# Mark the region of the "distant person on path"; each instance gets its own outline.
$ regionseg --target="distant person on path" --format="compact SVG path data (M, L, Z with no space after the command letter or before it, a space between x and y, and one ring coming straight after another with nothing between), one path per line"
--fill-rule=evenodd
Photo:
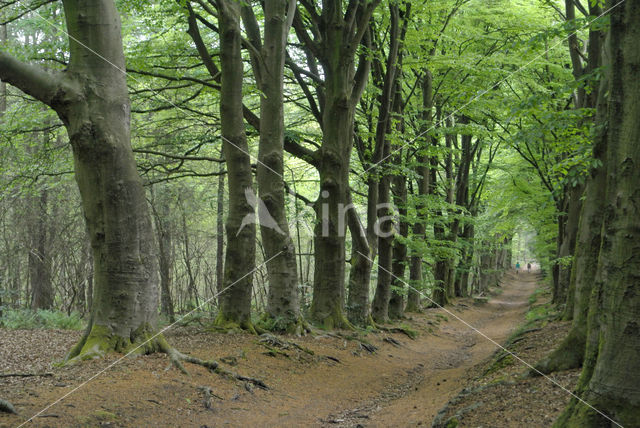
M531 263L528 263L527 266L528 271L530 274L531 268Z
M516 266L516 272L518 275L520 267L520 263L518 262L517 261L515 268Z

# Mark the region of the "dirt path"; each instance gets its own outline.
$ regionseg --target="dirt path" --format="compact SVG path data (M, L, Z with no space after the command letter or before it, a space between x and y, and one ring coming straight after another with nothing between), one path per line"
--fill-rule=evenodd
M487 303L476 305L472 299L460 299L446 311L439 309L417 316L406 323L421 332L415 341L400 334L367 335L365 343L377 347L376 353L369 353L359 341L333 335L285 339L313 351L313 355L297 348L267 350L254 336L212 334L193 329L180 328L167 338L177 347L199 357L221 359L227 362L226 368L264 380L271 390L265 391L215 375L199 367L188 367L192 376L184 376L174 369L167 369L167 357L155 355L120 362L35 418L29 426L286 426L429 426L439 409L470 381L472 367L485 360L496 350L496 346L456 318L453 313L500 344L522 323L529 299L536 286L534 274L516 275L507 275L500 293ZM41 332L41 341L22 355L19 347L6 358L12 370L23 360L27 371L51 371L51 378L0 379L0 397L13 401L21 416L0 416L0 426L15 426L77 387L116 360L117 355L69 368L41 367L42 363L33 353L42 352L47 360L60 358L61 350L52 355L48 349L48 332ZM20 332L0 330L0 340L7 343ZM67 334L69 344L76 340L77 333L57 333ZM208 398L202 387L210 388L213 395ZM1 361L0 372L7 372Z

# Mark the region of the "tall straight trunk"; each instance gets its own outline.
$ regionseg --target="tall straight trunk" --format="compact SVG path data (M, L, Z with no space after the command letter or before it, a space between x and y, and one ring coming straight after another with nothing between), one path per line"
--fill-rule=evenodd
M426 205L424 199L430 192L431 184L430 182L431 178L429 166L429 159L423 152L419 152L416 156L416 171L417 175L418 203L416 204L417 220L412 226L412 231L415 239L426 239L426 219L423 212ZM410 272L409 276L411 286L408 292L406 312L420 311L420 293L417 291L423 287L423 255L419 253L415 253L411 255L410 264ZM432 121L433 99L433 79L432 74L429 70L425 68L421 84L422 90L422 117L424 124L422 133L426 132ZM426 151L430 146L432 138L427 134L424 138L424 144L423 151Z
M392 212L390 208L390 185L391 177L387 172L380 180L378 187L378 223L379 233L377 238L378 242L378 276L375 293L372 303L372 317L377 322L386 322L389 318L389 301L391 297L393 236ZM389 155L389 141L386 139L384 153L385 157Z
M173 253L173 243L171 225L169 220L170 216L170 206L165 196L161 195L158 199L154 197L154 201L156 206L153 211L154 214L155 226L158 241L159 259L160 287L160 311L172 324L175 320L175 316L173 302L171 294L172 283Z
M31 309L49 309L53 308L54 294L51 278L49 257L47 247L47 229L47 191L42 189L38 198L33 198L33 218L31 243L32 243L28 258L29 272L29 281L31 285Z
M91 317L87 332L70 353L69 357L86 358L100 355L109 350L124 350L147 339L156 325L158 296L158 270L152 226L144 192L130 145L130 105L127 88L119 17L113 0L98 0L90 2L65 0L63 4L70 38L70 60L67 73L49 74L40 68L20 63L7 54L0 53L0 77L52 107L66 126L73 151L76 178L79 188L94 259L94 294ZM151 352L157 349L158 341L153 341L140 348L137 352Z
M454 222L451 218L455 210L451 208L454 202L455 190L455 181L453 167L453 157L454 143L457 148L458 134L446 134L445 139L447 154L445 160L446 194L446 200L449 205L447 212L447 220L444 224L446 232L445 233L446 240L449 241L449 246L453 249L457 240L457 231L458 223ZM444 276L442 279L447 301L454 296L454 269L456 261L456 256L449 256L444 261ZM450 114L446 120L447 128L452 128L454 125L454 119Z
M458 216L462 215L462 209L469 205L469 175L473 156L472 135L464 134L461 138L461 149L459 165L455 182L455 202L458 212L456 213ZM452 287L454 296L461 297L464 295L463 289L462 276L463 272L468 269L466 264L467 260L468 243L466 239L463 243L463 247L458 266L453 268L450 280L453 282ZM460 232L461 222L460 218L454 218L450 234L452 240L457 241ZM468 118L464 115L459 122L462 124L468 124ZM463 239L467 238L464 233L468 231L466 222L463 226Z
M255 243L256 229L253 221L243 223L243 220L252 219L255 214L249 200L254 195L252 186L251 165L243 116L242 90L243 86L243 62L241 53L240 4L233 0L222 0L217 3L219 8L221 75L221 92L220 111L221 127L224 151L228 174L228 190L229 206L225 227L228 238L225 259L223 288L219 297L219 312L214 324L221 327L231 327L238 326L246 329L253 330L250 317L251 313L251 299L255 261Z
M640 105L637 101L640 97L640 82L637 78L637 72L640 67L640 28L636 25L640 20L640 0L629 0L616 8L613 0L606 3L611 8L608 50L611 54L608 89L609 99L605 118L606 134L602 137L606 147L606 196L602 202L605 207L598 265L589 308L586 355L577 390L579 396L593 408L574 398L559 420L557 426L601 427L614 425L610 418L623 426L640 426L640 361L637 356L640 351L640 334L638 330L640 315L640 294L638 290L638 278L640 274L640 209L640 170L636 166L640 161Z
M223 290L224 268L224 199L225 173L224 175L221 170L218 178L217 189L216 216L216 268L215 272L216 290L216 304L219 300L219 293ZM221 150L221 158L224 152Z
M369 244L365 230L355 208L350 208L347 213L347 217L349 229L352 241L351 266L349 276L349 290L347 306L348 318L354 325L364 326L370 323L370 279L372 264ZM348 203L351 204L351 198Z
M407 245L401 240L394 240L392 252L392 271L393 275L391 297L389 303L389 317L393 319L398 319L404 317L404 297L406 293L405 288L405 273L407 262ZM404 239L408 237L409 226L407 219L407 183L405 175L398 174L393 177L393 186L394 202L398 210L399 216L397 234ZM395 159L399 165L402 157L402 151Z
M407 256L407 244L402 240L408 238L409 225L407 221L407 215L408 211L407 206L407 180L404 174L394 173L391 179L393 198L394 204L397 209L399 217L397 223L396 235L401 239L394 239L392 250L392 263L391 267L392 275L391 294L389 302L389 318L398 319L404 317L405 275ZM400 136L405 132L403 116L403 99L401 89L401 80L398 75L393 109L396 122L396 130ZM394 165L402 166L403 158L403 152L402 148L393 148L395 153L391 158ZM401 63L402 55L399 61Z
M565 200L566 214L563 215L563 225L561 233L563 234L558 251L557 280L554 285L553 302L559 305L565 304L567 300L567 296L570 285L572 258L574 253L578 230L579 219L582 206L582 197L584 186L579 184L567 190Z
M295 2L291 0L272 0L264 3L264 43L260 42L259 27L250 5L243 7L243 15L248 26L251 40L255 47L260 48L259 58L254 58L253 62L258 84L261 91L259 158L257 169L257 177L259 196L263 203L259 205L260 228L267 264L269 287L266 312L268 317L277 321L276 329L292 332L300 328L300 309L295 248L289 232L285 204L285 192L283 179L284 131L283 85L287 38L290 28Z
M340 66L336 65L328 69L326 103L323 119L323 138L319 168L321 196L314 206L318 220L315 229L314 243L315 249L314 290L311 308L311 318L326 328L341 328L349 325L344 312L345 248L345 233L341 207L345 207L349 193L349 163L353 134L354 108L345 97L349 92L351 68L350 64Z
M0 79L0 120L7 109L7 86L6 82L2 79ZM6 43L8 39L8 34L7 25L0 25L0 46Z

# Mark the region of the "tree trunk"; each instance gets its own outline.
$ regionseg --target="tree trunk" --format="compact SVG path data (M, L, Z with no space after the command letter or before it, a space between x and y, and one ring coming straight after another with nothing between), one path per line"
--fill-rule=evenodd
M347 307L348 311L348 319L356 325L365 326L370 323L370 279L372 263L372 258L365 230L361 222L358 214L355 208L350 208L347 213L348 225L352 240L351 266L349 280L349 291Z
M0 120L7 109L7 86L6 82L2 79L0 79ZM3 25L0 25L0 46L5 44L8 39L7 24Z
M323 119L323 138L319 169L321 196L314 206L318 220L316 224L314 241L315 247L314 291L311 307L311 319L327 328L349 327L344 311L345 247L344 207L347 205L349 188L349 162L352 144L353 132L354 108L345 97L349 93L351 65L328 70L327 83L326 103Z
M407 261L407 245L402 241L396 239L393 244L392 257L392 271L393 275L391 297L389 303L389 317L393 319L404 318L404 297L406 293L405 288L405 272ZM404 239L408 236L409 225L406 220L407 214L407 184L405 175L398 174L393 177L393 187L394 201L399 213L398 228L398 235ZM396 158L396 165L401 164L402 151Z
M567 300L567 294L569 289L571 273L572 259L574 253L577 236L580 214L582 206L582 197L584 186L580 184L571 188L566 195L566 214L564 217L564 224L562 229L563 235L559 249L558 257L560 260L557 270L557 282L555 285L553 299L554 303L561 305L565 304Z
M225 228L228 239L225 257L223 288L219 297L219 312L214 324L222 328L239 327L253 331L250 317L251 311L251 299L255 261L255 214L253 205L255 197L252 187L251 165L244 125L242 96L243 80L243 64L241 52L240 4L232 0L222 0L218 2L220 19L221 96L220 109L223 145L228 174L228 188L229 208Z
M429 166L429 157L420 151L416 156L416 172L418 176L417 183L419 201L416 205L417 220L412 226L414 239L426 239L426 220L424 210L426 204L424 200L431 190L431 176ZM417 291L424 287L423 280L423 255L418 253L412 254L410 264L410 282L411 286L408 292L406 312L414 312L420 310L420 293ZM433 79L432 74L429 70L425 68L422 83L422 118L424 123L421 134L426 133L432 121L433 97ZM432 137L426 134L423 138L424 143L423 151L426 151L432 143Z
M606 117L606 163L607 179L604 220L598 267L590 304L586 354L583 370L577 390L580 397L589 404L573 399L559 420L557 426L595 427L614 426L612 420L624 426L640 426L640 361L637 357L640 350L640 334L638 330L640 315L640 295L637 290L640 273L640 208L640 169L634 166L640 163L640 105L637 101L640 97L640 82L637 78L637 72L640 67L640 28L636 25L640 20L640 0L630 0L614 8L614 1L609 1L611 23L608 48L611 53L610 81L608 86L609 102Z
M215 277L216 285L216 297L215 302L219 302L219 293L223 290L224 268L224 196L225 174L221 173L218 178L217 189L216 216L216 273ZM224 157L224 151L221 149L221 157Z
M171 225L169 221L170 215L170 209L169 204L164 194L157 198L153 197L156 207L154 208L156 231L158 240L159 258L160 285L161 295L160 301L161 305L161 314L165 316L172 324L175 320L174 308L171 295L172 281L172 271L173 265L172 248L173 246Z
M261 90L259 160L257 170L259 195L263 203L259 207L260 229L266 257L269 261L266 265L269 281L267 316L277 321L276 329L291 332L299 330L301 321L295 248L289 232L285 204L285 192L283 180L284 130L283 89L285 50L291 19L294 9L295 3L289 0L275 0L264 3L265 23L264 28L264 43L262 47L258 82Z
M372 302L372 317L377 322L386 322L389 318L389 301L391 297L393 242L393 226L390 196L390 186L391 176L386 172L380 180L378 187L378 226L379 231L378 236L378 276L374 298ZM388 139L385 144L384 157L388 156L390 150Z
M29 281L31 285L31 308L35 310L38 309L50 309L53 307L54 295L53 286L51 281L50 264L47 248L47 191L44 189L40 191L40 198L32 198L32 208L33 218L31 234L31 248L29 252L28 262L29 268Z
M156 350L157 342L146 342L156 325L158 297L158 269L151 221L144 192L130 145L130 105L126 82L119 16L112 0L100 0L89 2L66 0L64 6L70 40L70 63L66 73L52 76L28 66L9 81L52 107L57 112L67 129L74 155L75 173L79 188L93 254L94 268L94 290L91 318L86 334L70 352L68 358L84 359L99 356L110 350L126 350L144 343L136 352L151 352ZM98 54L88 53L87 48ZM0 62L5 59L0 53ZM12 67L20 67L13 62Z

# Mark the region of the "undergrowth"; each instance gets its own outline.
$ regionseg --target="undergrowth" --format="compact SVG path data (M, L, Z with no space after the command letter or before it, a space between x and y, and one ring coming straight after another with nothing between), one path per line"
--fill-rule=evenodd
M2 318L0 324L3 327L11 329L53 329L76 330L82 330L85 326L85 322L77 312L73 312L69 315L65 312L54 310L44 310L18 309L4 308L2 312Z

